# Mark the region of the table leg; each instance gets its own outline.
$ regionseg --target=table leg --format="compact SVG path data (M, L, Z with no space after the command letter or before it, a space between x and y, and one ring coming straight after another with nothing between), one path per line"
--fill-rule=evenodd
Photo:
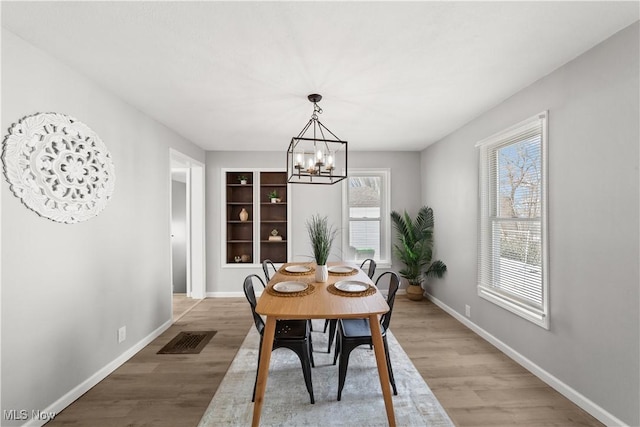
M393 408L392 395L391 395L389 374L387 368L386 360L378 316L374 314L369 317L370 326L372 339L382 391L389 424L390 427L395 427L396 425L395 416Z
M263 332L262 350L260 363L258 367L258 372L253 416L252 423L252 427L258 427L260 419L269 370L270 359L272 351L275 332L276 319L274 317L268 316L266 320L265 328Z

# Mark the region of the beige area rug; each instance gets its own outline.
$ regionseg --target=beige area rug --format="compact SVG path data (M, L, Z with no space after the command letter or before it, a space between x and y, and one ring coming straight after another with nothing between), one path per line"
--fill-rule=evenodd
M314 324L313 338L315 367L312 371L312 380L316 404L310 404L309 395L306 389L299 360L294 352L283 348L273 351L260 425L266 426L388 426L385 408L373 351L366 346L362 346L352 351L341 402L337 402L338 368L333 363L333 348L331 354L326 353L328 334L321 332L324 321L316 320ZM251 328L214 397L200 422L198 427L241 426L251 425L254 404L251 400L256 371L259 337L255 328ZM388 340L398 394L393 398L397 426L453 426L452 422L415 367L393 335L389 332Z

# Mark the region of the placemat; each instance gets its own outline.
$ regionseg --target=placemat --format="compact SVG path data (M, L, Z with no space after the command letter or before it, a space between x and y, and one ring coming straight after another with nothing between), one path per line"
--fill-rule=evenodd
M372 295L376 293L376 288L370 285L368 289L364 291L360 292L348 292L342 291L336 288L334 284L332 284L327 286L327 291L335 295L343 296L348 297L359 297L368 296Z
M290 292L286 293L284 292L280 292L273 290L273 286L268 286L265 288L266 292L273 296L284 297L297 297L309 295L315 291L315 286L309 283L307 288L303 291L295 292Z
M356 268L351 268L353 269L349 272L333 272L330 270L327 272L331 275L338 276L350 276L355 275L358 273L358 269Z
M307 272L290 272L285 270L286 266L282 266L278 271L280 273L284 275L295 276L301 276L308 275L314 272L315 268L312 266L307 266L311 269Z

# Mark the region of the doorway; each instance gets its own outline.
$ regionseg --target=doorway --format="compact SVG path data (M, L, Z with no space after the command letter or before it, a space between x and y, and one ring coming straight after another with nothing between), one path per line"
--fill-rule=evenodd
M172 314L174 322L198 302L205 297L205 281L204 200L204 164L197 161L175 150L170 149L170 174L171 178L170 209L171 284Z

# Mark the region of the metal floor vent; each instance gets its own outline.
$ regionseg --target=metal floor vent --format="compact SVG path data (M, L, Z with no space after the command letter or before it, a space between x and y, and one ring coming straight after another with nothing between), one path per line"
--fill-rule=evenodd
M216 333L218 331L182 331L161 349L157 354L198 354L207 344Z

